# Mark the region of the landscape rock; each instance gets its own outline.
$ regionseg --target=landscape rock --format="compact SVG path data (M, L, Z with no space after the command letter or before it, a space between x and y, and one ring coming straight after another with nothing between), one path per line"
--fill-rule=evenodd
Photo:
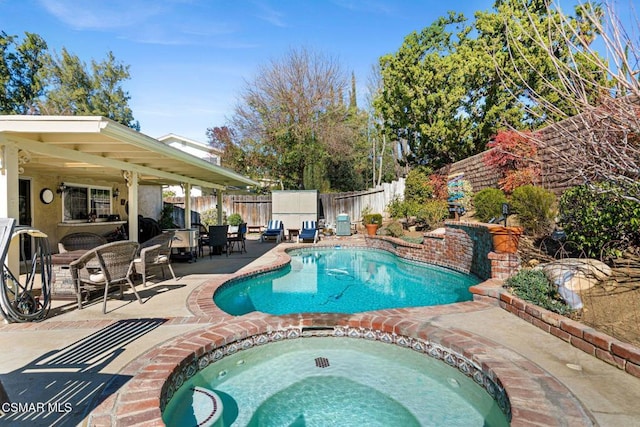
M592 259L567 258L542 265L541 267L551 282L574 292L586 290L594 286L611 275L612 271L610 267L599 260Z

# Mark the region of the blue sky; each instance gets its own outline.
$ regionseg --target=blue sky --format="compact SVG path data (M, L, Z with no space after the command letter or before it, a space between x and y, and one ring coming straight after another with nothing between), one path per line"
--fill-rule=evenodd
M25 31L39 34L56 53L64 47L88 63L93 59L101 61L110 50L119 61L130 66L131 79L124 84L131 97L130 105L143 133L156 137L171 133L206 142L206 128L225 125L232 112L245 82L254 80L259 67L284 56L290 49L304 47L336 58L347 73L354 72L358 83L359 100L363 98L372 67L382 55L397 51L408 33L421 30L452 9L471 18L475 10L489 10L494 2L487 0L246 0L0 0L0 30L23 37Z
M381 55L397 51L407 34L425 27L451 9L471 15L477 9L489 9L494 1L486 0L449 2L445 0L409 0L395 1L373 0L105 0L0 0L0 30L23 37L25 31L36 33L43 37L51 48L58 52L64 47L87 63L93 59L102 60L110 50L118 60L130 66L131 79L125 85L131 96L130 104L143 132L155 138L171 132L205 142L207 127L222 126L231 115L245 81L253 80L259 67L284 56L290 49L304 47L336 58L347 73L355 72L361 99L373 66Z

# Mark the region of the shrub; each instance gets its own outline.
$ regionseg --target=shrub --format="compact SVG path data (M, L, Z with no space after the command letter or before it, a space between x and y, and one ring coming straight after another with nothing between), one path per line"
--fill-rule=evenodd
M382 215L378 213L368 213L363 215L363 225L370 224L377 224L380 228L382 225Z
M640 245L640 234L638 230L640 226L640 204L620 196L619 190L610 184L599 184L592 186L582 185L569 189L561 196L559 204L560 222L567 235L567 239L573 242L590 257L600 257L602 248L609 242L620 240L626 241L630 245Z
M430 230L436 228L449 216L448 206L448 202L441 200L430 200L420 207L416 215L418 222L425 223Z
M524 300L551 311L561 314L569 313L571 309L564 301L557 291L556 287L547 278L545 274L542 270L523 269L505 281L504 286L513 294Z
M409 201L415 201L419 203L422 203L433 197L434 193L434 189L427 174L420 168L416 168L409 171L406 178L405 183L404 200Z
M388 235L392 237L396 237L398 238L403 236L404 235L404 231L402 226L399 222L395 221L386 226L380 234L384 235Z
M232 226L240 226L238 225L242 224L243 220L240 214L236 213L230 214L227 220L228 224Z
M390 217L395 219L400 218L407 218L410 214L408 211L409 204L402 199L396 195L389 203L386 207L387 212L388 212Z
M523 185L530 184L537 181L540 173L540 169L539 164L534 161L537 154L537 146L530 132L525 132L505 130L500 130L493 140L486 145L492 149L483 156L483 161L487 166L495 168L502 176L498 183L501 189L510 194L516 188Z
M211 208L204 211L200 214L201 222L206 225L209 226L214 225L218 225L217 220L217 209L215 208ZM223 224L224 222L224 217L223 219Z
M474 195L473 200L475 211L475 216L479 221L486 222L494 218L500 217L502 212L502 204L507 202L506 196L502 190L491 188L485 188Z
M432 197L441 200L447 200L449 195L448 183L446 176L439 174L435 174L428 175L429 184L433 190Z
M513 209L518 215L519 224L524 228L525 233L536 237L550 233L552 231L554 224L555 211L554 207L556 199L553 193L543 188L531 185L527 185L516 188L513 192L511 198L511 205Z

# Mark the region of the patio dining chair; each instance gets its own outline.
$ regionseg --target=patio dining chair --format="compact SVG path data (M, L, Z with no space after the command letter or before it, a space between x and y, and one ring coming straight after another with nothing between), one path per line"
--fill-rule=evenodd
M146 288L146 282L149 275L149 271L155 268L160 268L164 280L165 276L165 266L170 271L174 281L176 278L174 271L171 265L171 244L174 238L174 231L169 231L158 235L148 240L141 245L138 253L134 261L135 272L142 276L143 284Z
M227 252L228 257L227 242L227 236L229 225L209 225L208 239L209 253L210 259L213 254L222 254L223 251Z
M272 218L269 222L265 231L262 232L261 237L261 242L268 240L275 239L276 243L280 243L284 237L284 223L280 220L273 220Z
M303 221L301 229L298 235L298 243L302 243L307 242L317 243L319 237L318 229L316 221Z
M227 254L234 251L233 250L236 245L240 253L246 253L246 247L245 240L246 242L247 223L241 223L238 227L237 232L233 233L229 233L227 240Z
M89 298L91 291L104 289L103 308L103 313L106 313L107 298L111 287L118 286L120 293L120 298L122 298L125 283L131 287L138 301L142 304L142 301L136 290L131 278L133 271L133 261L139 246L138 242L128 241L118 241L99 246L89 251L76 260L69 264L71 276L76 286L78 309L82 309L83 297Z

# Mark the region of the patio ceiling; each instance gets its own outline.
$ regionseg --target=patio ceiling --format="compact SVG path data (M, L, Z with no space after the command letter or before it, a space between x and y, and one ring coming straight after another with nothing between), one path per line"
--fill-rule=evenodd
M91 179L124 182L123 170L139 173L138 183L144 185L164 185L189 184L206 188L227 189L231 187L244 188L258 183L231 170L218 166L162 143L155 139L106 118L98 116L32 116L4 115L0 118L0 137L15 144L22 152L24 175L64 175L66 179L86 180Z

